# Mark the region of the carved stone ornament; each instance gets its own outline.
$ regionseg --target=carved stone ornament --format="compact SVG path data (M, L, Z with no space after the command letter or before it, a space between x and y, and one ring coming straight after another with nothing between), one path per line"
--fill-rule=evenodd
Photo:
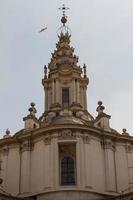
M45 136L43 140L45 144L46 145L50 145L51 143L51 136Z
M2 149L2 154L5 156L7 156L9 152L9 146L4 146Z
M90 135L86 134L84 134L80 137L82 137L84 144L89 144L91 139L90 140Z
M63 140L76 139L76 133L73 132L69 129L66 129L62 130L62 131L58 133L58 139Z
M34 146L32 142L30 140L26 140L28 141L24 141L21 145L20 148L20 152L28 151L32 151Z
M102 145L104 149L110 149L114 151L115 151L115 145L113 141L109 139L107 139L103 141L102 144Z
M126 153L132 153L133 147L133 145L129 143L126 143L125 145Z

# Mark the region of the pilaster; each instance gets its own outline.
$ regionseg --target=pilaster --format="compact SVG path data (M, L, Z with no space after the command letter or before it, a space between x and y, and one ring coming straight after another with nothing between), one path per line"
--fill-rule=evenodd
M104 151L105 165L105 179L106 187L106 191L112 192L116 192L116 184L115 169L115 159L114 155L115 151L115 147L114 142L109 139L106 139L103 144Z
M78 79L76 83L77 85L76 89L77 88L76 92L77 90L77 103L80 104L80 93L79 88L80 90L79 85L79 81Z
M45 111L49 110L48 109L48 89L49 88L45 87Z
M86 92L87 88L85 85L83 88L84 100L84 110L87 110L87 96Z
M44 141L44 189L46 190L51 188L51 139L49 138L45 138Z
M50 109L52 97L51 96L51 87L48 87L48 111Z
M77 185L80 187L84 187L85 185L85 162L84 149L83 140L80 138L78 138L76 153L77 159Z
M92 165L91 167L92 157L91 145L90 141L91 143L89 136L85 136L83 142L84 140L84 147L85 163L85 187L88 188L92 188Z
M72 92L73 102L76 102L76 86L75 79L73 79L72 82L73 88Z
M59 85L59 81L60 80L56 79L56 103L60 103L59 98L60 95L59 90L60 90Z
M53 80L52 83L52 104L56 103L55 102L55 80Z
M31 152L33 148L33 145L30 140L28 140L23 143L22 144L20 149L21 163L21 170L20 174L21 178L21 182L20 193L28 193L30 192L30 188L31 172Z
M2 185L4 190L6 191L7 189L7 176L8 164L8 160L9 148L10 147L6 146L2 148L1 153L1 162L2 160L1 165L1 177L3 180L3 181Z
M57 138L54 138L53 141L53 163L54 161L53 168L54 182L54 187L57 188L59 187L59 152Z

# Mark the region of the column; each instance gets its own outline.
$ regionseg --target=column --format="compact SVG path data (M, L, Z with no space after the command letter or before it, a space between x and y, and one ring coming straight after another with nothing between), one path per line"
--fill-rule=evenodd
M72 87L73 85L72 90L72 102L76 102L76 90L75 79L73 79L72 82Z
M84 110L85 105L84 107L84 95L83 86L81 86L80 90L81 88L81 104Z
M87 90L86 86L83 87L84 99L84 110L87 110L87 99L86 88Z
M60 103L59 98L60 94L59 96L59 89L60 91L59 86L59 82L60 81L56 80L56 103Z
M45 111L49 110L48 109L48 89L49 88L45 87Z
M77 103L80 103L80 93L79 88L80 90L79 85L79 80L77 80Z
M47 90L48 96L48 111L50 109L51 103L51 87L48 87L48 92Z
M49 86L47 89L48 101L48 111L50 106L50 102L49 99L50 101L49 92Z
M55 81L53 79L52 86L52 104L56 103L55 102Z

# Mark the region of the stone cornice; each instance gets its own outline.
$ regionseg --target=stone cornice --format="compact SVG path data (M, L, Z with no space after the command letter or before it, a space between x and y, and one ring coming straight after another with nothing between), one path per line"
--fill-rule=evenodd
M102 199L104 195L105 199L111 198L112 196L112 199L117 197L115 196L119 194L116 192L113 193L115 194L110 194L107 192L101 192L103 193L97 192L91 188L82 188L81 186L79 187L76 186L78 185L74 186L66 186L68 187L64 186L61 186L57 189L51 189L51 187L45 188L44 189L44 190L39 193L39 196L46 194L53 193L61 192L70 191L70 192L75 191L75 192L77 191L79 193L85 192L89 192L91 194L96 194L102 197ZM37 194L33 194L32 192L32 196L35 195Z
M33 119L34 121L38 123L38 119L33 115L30 114L23 118L23 121L25 121L29 119Z
M55 132L56 131L58 131L66 129L70 129L73 131L77 130L82 132L86 132L93 136L95 136L99 138L103 139L104 137L109 138L113 140L115 140L115 142L128 142L133 143L133 137L131 136L129 136L121 135L115 132L108 132L98 128L89 126L81 125L74 125L70 124L64 125L53 125L51 124L44 127L33 130L28 131L22 130L21 131L17 133L13 136L9 138L5 138L0 140L0 146L8 145L11 144L16 143L20 143L26 140L30 137L32 137L33 140L38 137L40 137L46 134L51 134Z

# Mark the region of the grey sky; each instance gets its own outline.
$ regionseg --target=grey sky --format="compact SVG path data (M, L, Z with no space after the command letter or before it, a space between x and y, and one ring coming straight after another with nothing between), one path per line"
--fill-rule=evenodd
M68 12L68 24L72 31L71 45L75 47L75 52L79 57L79 64L86 63L90 84L88 88L88 110L96 117L96 112L97 100L102 100L106 108L106 112L112 116L111 122L111 126L121 132L122 128L126 127L129 133L133 134L132 116L133 108L132 104L133 100L133 13L133 0L68 0L20 0L0 0L0 87L0 134L3 135L6 128L9 128L13 134L24 127L22 118L28 114L27 109L31 101L35 101L38 112L38 116L42 114L44 108L43 103L44 94L41 80L43 76L43 65L48 63L57 41L57 36L56 32L60 25L60 18L61 14L58 9L64 2L70 9ZM47 31L39 35L37 31L44 26L45 23L48 27Z

